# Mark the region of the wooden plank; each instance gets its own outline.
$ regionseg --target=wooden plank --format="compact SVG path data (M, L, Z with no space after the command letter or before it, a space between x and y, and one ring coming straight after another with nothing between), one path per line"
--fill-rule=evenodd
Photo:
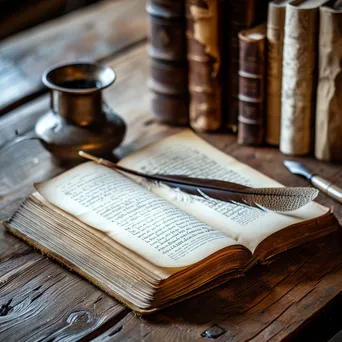
M21 106L7 114L3 115L0 119L0 147L7 143L11 141L17 136L16 132L21 135L23 135L33 130L35 124L39 117L43 115L48 109L50 101L49 96L45 95L40 97L37 99L28 103L28 104Z
M108 324L112 325L125 315L127 310L113 299L109 297L79 277L60 267L43 256L15 237L1 229L0 234L0 340L35 341L44 338L54 339L57 335L67 341L73 341L77 338L90 335L100 327L99 331Z
M146 25L145 0L107 0L41 25L5 40L0 45L0 86L2 90L0 94L0 115L5 113L19 105L41 94L46 90L40 81L42 73L49 67L68 61L93 60L102 60L114 55L138 42L146 39L147 30Z
M233 280L218 288L202 295L186 301L152 316L140 317L130 314L96 339L97 342L141 340L150 341L164 340L171 341L202 341L207 332L215 326L215 331L221 331L222 335L218 334L217 341L280 341L292 334L309 318L321 308L323 302L328 302L342 289L342 259L341 242L334 236L330 236L310 245L292 250L285 253L269 266L260 266L252 268L245 277Z
M53 340L58 337L64 341L74 341L86 336L107 321L120 316L120 314L125 314L126 309L113 299L107 296L99 290L79 277L62 268L34 252L35 257L27 259L20 268L20 272L10 276L10 280L0 286L0 332L1 340L16 341L22 341Z
M13 268L17 267L13 265L9 266L8 261L12 260L32 252L32 250L29 246L2 229L0 229L0 279L8 272L12 272ZM2 281L0 280L0 284Z

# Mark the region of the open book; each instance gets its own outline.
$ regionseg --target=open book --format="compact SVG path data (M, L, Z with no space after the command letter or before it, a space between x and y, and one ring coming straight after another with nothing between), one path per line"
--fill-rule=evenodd
M257 261L264 262L280 252L330 233L338 228L337 221L327 208L313 202L295 211L284 214L265 211L255 208L186 194L161 184L151 183L137 177L133 178L93 162L86 162L50 180L36 185L37 192L30 196L19 209L5 224L11 232L83 276L136 311L149 312L159 309L211 288L233 277L240 276ZM144 148L121 161L120 165L147 173L185 174L193 177L212 178L235 182L254 187L273 187L282 185L217 150L190 131L186 131Z

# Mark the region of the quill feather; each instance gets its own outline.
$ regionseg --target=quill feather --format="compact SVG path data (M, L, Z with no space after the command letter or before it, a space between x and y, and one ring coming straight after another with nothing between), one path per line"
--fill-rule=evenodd
M286 187L264 188L252 188L239 184L226 181L188 177L184 175L147 174L126 168L104 159L95 157L80 150L80 156L89 159L113 169L144 178L152 181L161 182L173 188L177 188L186 193L212 199L233 203L237 203L268 210L281 212L292 211L300 208L317 197L318 193L317 189L309 187Z

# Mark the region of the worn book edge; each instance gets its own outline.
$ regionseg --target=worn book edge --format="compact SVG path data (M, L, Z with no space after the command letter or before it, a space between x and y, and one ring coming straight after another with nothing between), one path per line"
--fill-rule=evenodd
M114 298L127 307L140 314L152 314L155 312L163 309L208 291L225 283L231 279L238 278L244 276L244 272L234 272L223 275L202 286L199 288L192 291L169 302L162 306L149 309L143 309L126 300L93 277L69 261L37 241L33 239L14 228L12 228L8 221L3 221L1 222L5 229L15 236L21 239L29 245L40 252L43 255L56 261L69 270L81 276L105 292L105 293ZM250 263L248 268L252 267L256 262Z

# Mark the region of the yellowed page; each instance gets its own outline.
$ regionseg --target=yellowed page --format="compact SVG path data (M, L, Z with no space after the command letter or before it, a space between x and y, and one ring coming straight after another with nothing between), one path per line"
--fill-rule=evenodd
M254 187L276 187L282 185L250 167L223 153L207 143L189 130L183 132L165 139L155 144L146 147L122 160L119 165L149 173L170 174L182 174L197 177L217 179L235 182ZM328 209L314 202L310 203L296 211L284 214L261 211L260 209L214 200L205 199L198 196L191 196L169 188L164 185L154 185L149 183L147 185L153 192L169 201L200 220L220 231L224 232L253 252L260 242L273 233L292 224L305 220L323 215ZM146 184L143 180L142 184Z
M236 244L237 243L223 233L219 232L144 188L123 175L104 166L89 162L74 168L53 179L36 185L37 191L48 201L90 226L102 231L119 243L140 255L156 265L164 267L180 267L192 264L225 247Z

